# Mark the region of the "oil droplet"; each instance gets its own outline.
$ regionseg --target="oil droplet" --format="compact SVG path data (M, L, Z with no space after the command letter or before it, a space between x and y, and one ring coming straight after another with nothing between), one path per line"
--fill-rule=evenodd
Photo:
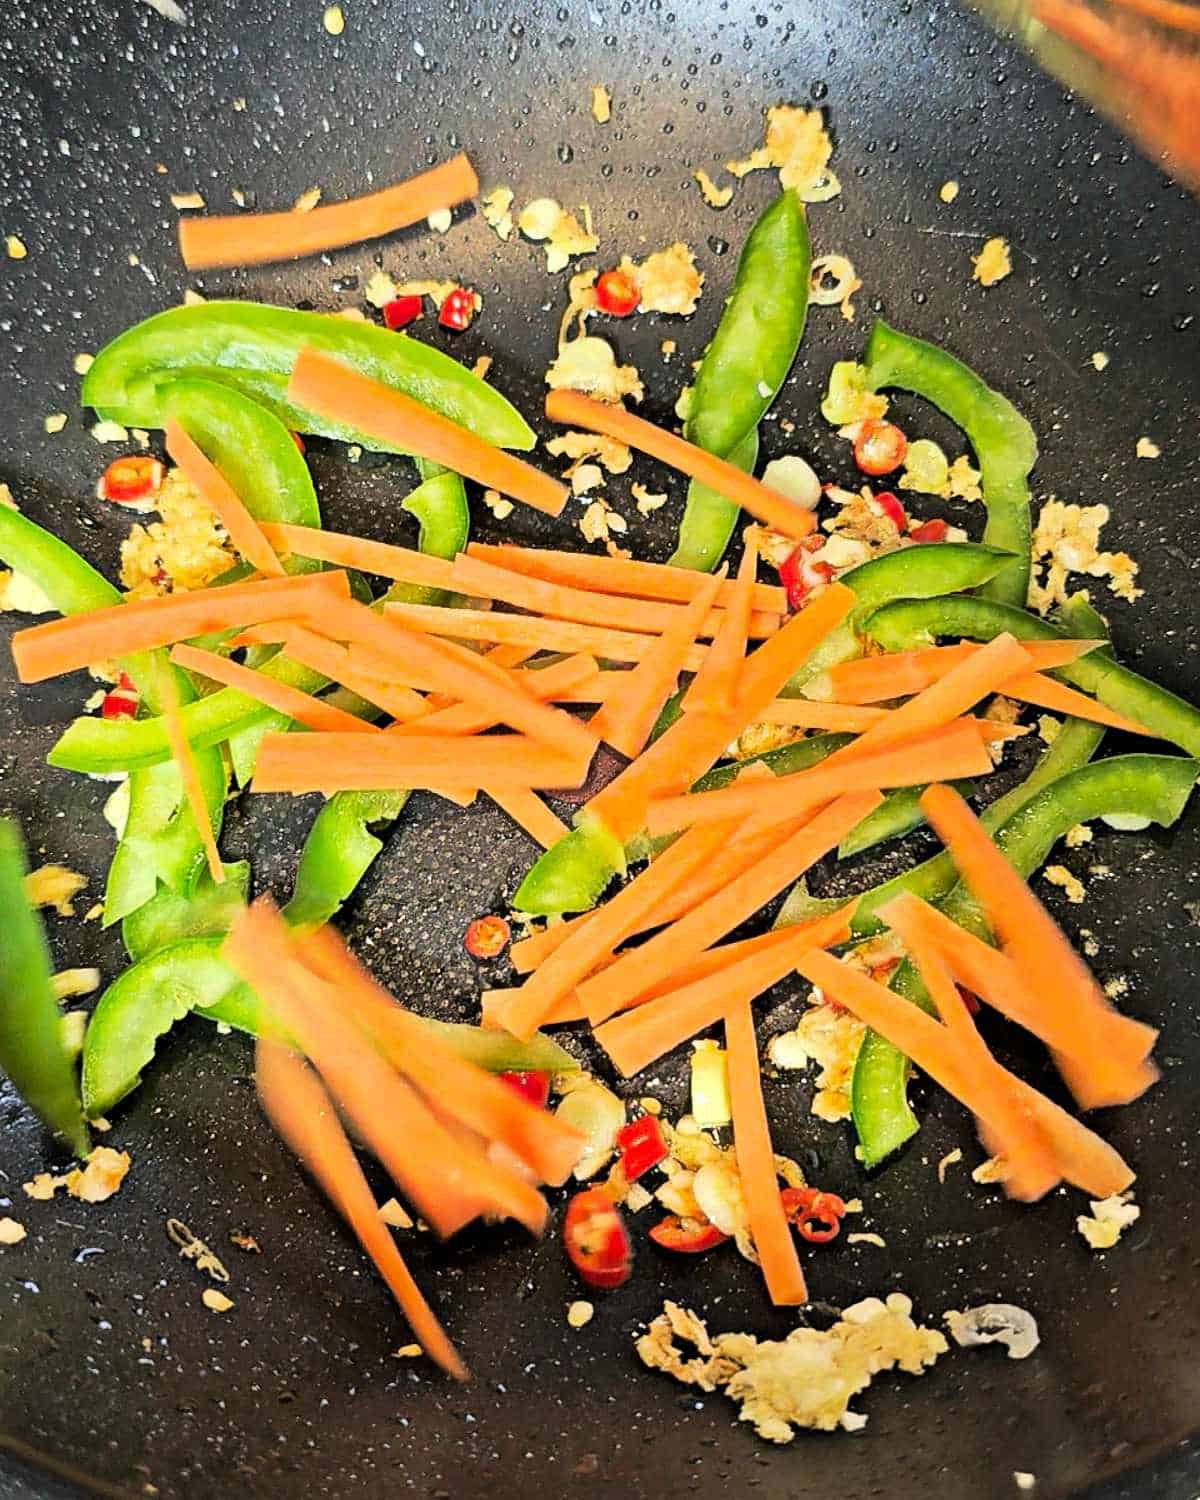
M714 255L722 256L728 252L730 245L728 241L714 234L709 236L707 239L708 246Z
M826 98L829 92L827 83L823 80L815 80L810 87L810 95L814 101L820 101Z
M557 155L560 162L564 164L568 164L573 161L574 155L572 146L568 143L561 143L557 149Z

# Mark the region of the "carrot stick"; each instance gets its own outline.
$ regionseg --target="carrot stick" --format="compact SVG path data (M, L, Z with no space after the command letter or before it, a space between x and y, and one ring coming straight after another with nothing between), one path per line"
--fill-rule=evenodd
M584 684L598 674L594 657L581 653L541 668L514 674L514 679L539 701L560 700L562 693ZM474 705L455 703L428 713L415 722L397 728L395 732L404 733L470 735L480 733L499 722L495 715Z
M1001 690L1007 696L1051 711L1097 723L1129 733L1152 738L1162 738L1157 732L1099 703L1094 699L1039 672L1029 672L1004 683Z
M170 670L163 669L158 672L158 684L164 730L172 757L179 771L184 793L203 847L210 876L214 884L223 884L225 877L207 804L192 749L182 721L178 691L174 675Z
M1090 1013L1085 1026L1066 1013L1044 1005L1041 994L1030 986L1013 960L907 892L880 909L880 919L899 932L902 926L938 951L958 982L1052 1048L1059 1071L1067 1081L1082 1109L1129 1103L1158 1076L1146 1060L1157 1038L1156 1030L1118 1012L1109 1004Z
M631 559L522 547L510 544L492 545L471 542L466 550L470 556L525 575L589 591L682 603L690 601L703 583L705 575L686 569ZM782 616L787 610L786 592L780 587L758 583L754 591L754 610ZM726 608L733 597L735 583L726 580L715 603Z
M448 560L402 547L321 529L283 523L263 523L261 529L273 547L280 553L300 556L414 585L449 590L454 588L452 577L453 565Z
M962 642L955 645L925 648L913 651L864 657L836 665L807 684L804 690L808 698L846 704L867 704L917 693L939 680L953 667L977 654L982 646L972 642ZM1093 640L1067 640L1063 641L1023 641L1022 646L1032 659L1032 668L1041 671L1067 665L1105 643Z
M731 1006L724 1018L734 1148L752 1235L769 1296L774 1306L801 1305L809 1298L791 1229L783 1208L762 1089L754 1027L749 1001Z
M284 577L285 573L277 555L258 524L223 474L175 419L167 417L164 434L167 453L218 517L238 553L259 572L269 577Z
M858 792L841 796L729 885L640 946L622 956L610 968L579 985L579 994L595 1026L645 993L651 986L686 964L755 913L838 843L845 833L882 801L877 792Z
M331 732L378 733L377 726L310 695L213 652L192 647L181 643L172 648L170 658L175 664L242 692L313 730Z
M287 389L288 399L304 409L339 422L394 447L435 462L550 515L560 514L569 492L564 485L524 461L480 439L475 434L396 389L387 386L308 346L297 355Z
M734 710L728 715L684 715L587 804L586 812L624 844L644 827L650 798L681 793L714 764L726 746L773 701L784 684L830 632L840 625L855 603L855 595L843 585L833 584L747 657Z
M356 669L346 648L324 638L300 625L286 621L278 624L252 627L234 638L234 644L281 644L289 659L319 673L378 706L395 719L404 722L425 716L429 712L426 700L408 688Z
M709 820L769 815L773 808L777 817L795 817L845 791L876 790L923 783L931 778L955 779L989 773L993 766L978 725L973 721L958 721L913 739L834 766L832 757L809 769L774 778L770 783L736 784L708 792L686 794L649 803L646 825L651 835L659 835Z
M288 211L246 215L184 217L178 223L179 243L184 264L190 270L257 265L312 255L386 235L427 218L431 212L474 198L480 184L467 156L460 154L437 166L390 187L356 198L318 207L306 212Z
M791 973L799 957L815 948L831 946L848 940L853 903L839 911L801 926L782 929L748 941L709 949L669 982L672 987L600 1025L594 1033L623 1077L631 1077L721 1019L728 1007L749 1002Z
M778 698L764 708L757 722L833 732L863 733L887 715L891 710L836 702L813 701L803 698Z
M36 682L106 660L172 644L191 637L283 617L304 618L321 611L336 598L349 598L346 574L340 571L234 584L132 601L51 621L16 632L12 639L13 658L21 682Z
M609 436L655 458L713 490L739 506L774 531L799 540L812 532L815 522L813 513L789 500L726 461L621 408L602 403L571 389L550 390L545 403L546 416L552 421Z
M620 682L589 722L589 727L602 739L631 759L640 754L648 740L661 710L676 688L679 676L688 658L701 625L708 614L721 582L719 577L709 577L707 586L686 606L664 606L675 611L677 618L648 649L638 664L622 676ZM706 661L712 656L715 647L710 647Z
M1070 1056L1090 1050L1090 1032L1096 1018L1109 1012L1109 1002L1092 975L1032 890L1002 854L962 798L948 786L931 786L921 798L921 808L949 851L957 869L981 907L993 932L1040 1000L1043 1011L1056 1010L1062 1027L1079 1033L1079 1043ZM1085 1062L1075 1063L1065 1057L1067 1084L1085 1098L1104 1097L1107 1081L1090 1076ZM1131 1068L1128 1084L1135 1096L1151 1081L1140 1061Z
M746 653L758 554L758 528L746 528L744 546L737 577L737 591L703 664L691 683L682 701L683 712L722 713L733 711L736 686Z
M480 1024L485 1029L505 1029L504 1015L511 1000L519 991L518 986L486 990L481 993L481 1005ZM586 1020L586 1016L576 997L573 993L559 1004L546 1019L545 1025L576 1023Z
M992 1128L993 1123L976 1110L978 1098L974 1073L950 1031L916 1006L840 960L816 950L804 956L796 966L800 973L907 1055L922 1070ZM1013 1079L1023 1108L1027 1109L1048 1138L1063 1177L1095 1198L1108 1197L1129 1187L1135 1176L1115 1150L1064 1110L1020 1080Z
M586 653L614 661L641 662L656 643L656 636L531 615L397 603L385 605L383 614L412 630L459 640L491 641L523 645L556 652ZM689 649L683 670L696 671L703 662L706 648L696 643Z
M548 849L568 834L569 829L535 793L521 788L500 788L485 786L482 790L535 842Z
M256 1043L256 1084L262 1107L275 1129L299 1158L346 1221L387 1284L422 1348L444 1371L459 1380L467 1380L468 1373L405 1264L386 1225L380 1217L373 1196L336 1115L332 1101L311 1069L285 1047L264 1037Z
M665 632L678 621L682 607L677 604L626 598L541 580L515 570L510 571L467 553L458 555L452 566L452 588L478 598L496 600L522 610L549 617L646 634ZM748 627L757 638L772 634L779 626L778 614L763 612L751 616ZM712 607L701 618L695 635L713 637L720 628L726 612Z

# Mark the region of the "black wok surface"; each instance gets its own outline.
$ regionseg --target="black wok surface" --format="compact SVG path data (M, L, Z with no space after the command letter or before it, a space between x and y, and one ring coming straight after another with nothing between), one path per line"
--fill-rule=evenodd
M1147 597L1109 610L1119 652L1182 692L1200 693L1195 606L1196 205L972 18L943 3L718 4L406 5L345 0L346 34L325 34L320 0L192 0L186 29L139 5L14 2L0 20L0 233L19 233L28 259L0 259L0 473L26 508L111 572L128 518L91 497L104 462L76 411L72 358L195 287L205 293L344 307L377 262L399 276L456 276L484 292L485 312L461 339L420 328L463 358L493 353L495 383L535 414L566 278L548 279L538 247L501 243L468 211L441 239L423 230L298 265L187 279L177 258L169 193L199 189L218 211L238 186L260 207L285 206L314 183L336 200L466 148L486 185L592 205L605 262L687 238L710 280L697 317L616 327L612 339L648 378L647 412L663 419L716 319L740 239L772 187L751 176L724 214L706 208L688 177L758 143L766 104L819 99L830 107L844 195L810 214L815 250L851 254L865 282L854 327L818 308L779 410L798 424L791 440L767 425L766 452L804 451L829 478L853 477L815 408L831 360L859 351L872 312L953 347L1023 406L1043 442L1035 492L1113 508L1105 542L1140 559ZM888 1248L838 1246L809 1256L814 1296L834 1306L901 1287L927 1320L980 1300L1011 1299L1037 1314L1045 1342L1023 1365L990 1350L954 1352L922 1380L883 1378L863 1401L867 1431L769 1448L733 1420L734 1408L641 1369L631 1335L671 1295L724 1328L782 1336L794 1319L767 1309L754 1271L732 1253L673 1261L640 1241L636 1276L575 1333L563 1313L578 1293L554 1235L534 1246L514 1231L471 1235L441 1250L418 1238L413 1265L477 1375L465 1389L390 1353L409 1337L356 1248L258 1114L246 1042L196 1020L180 1027L107 1138L133 1154L131 1180L110 1204L29 1203L19 1184L48 1163L48 1146L12 1094L0 1095L0 1187L30 1236L0 1254L0 1432L126 1493L185 1497L518 1494L717 1496L734 1487L773 1496L1008 1498L1018 1469L1038 1475L1037 1494L1193 1496L1199 1468L1184 1440L1200 1425L1194 1161L1199 1075L1196 809L1170 835L1097 835L1066 859L1090 887L1084 908L1049 905L1099 942L1098 973L1130 978L1127 1007L1163 1026L1164 1084L1100 1125L1137 1166L1143 1217L1114 1253L1093 1257L1073 1230L1078 1194L1018 1211L958 1173L939 1189L934 1164L956 1144L979 1159L963 1113L939 1096L920 1100L926 1128L903 1157L869 1180L854 1165L848 1132L808 1117L809 1081L795 1073L768 1085L778 1142L834 1190L860 1197ZM532 850L495 810L458 811L416 796L345 919L350 939L400 995L432 1014L471 1017L484 978L460 947L470 917L505 907ZM38 855L87 870L97 898L111 847L100 786L41 763L79 688L16 690L6 653L0 667L0 809L20 816ZM412 537L396 503L411 481L399 460L361 462L318 442L309 447L328 523L390 540ZM230 809L225 853L253 857L257 888L286 892L312 804L265 798ZM166 1217L179 1216L226 1258L235 1308L222 1318L201 1306L202 1280L166 1240ZM57 961L120 966L116 935L51 917ZM0 1495L73 1495L23 1448L0 1460ZM988 294L971 282L968 254L993 233L1012 241L1015 274ZM666 556L683 492L673 480L671 508L629 526L637 555ZM573 533L519 512L499 529L480 504L475 534L566 541ZM785 985L761 1008L766 1032L795 1018L800 995ZM637 1086L682 1109L684 1074L672 1066ZM591 121L587 90L600 81L614 90L612 123ZM951 438L929 414L899 402L911 432ZM1161 445L1159 462L1134 461L1140 434ZM259 1238L261 1256L228 1244L238 1228ZM69 410L67 431L47 437L43 417ZM951 209L935 193L952 176L963 188ZM665 370L656 350L665 336L681 351Z

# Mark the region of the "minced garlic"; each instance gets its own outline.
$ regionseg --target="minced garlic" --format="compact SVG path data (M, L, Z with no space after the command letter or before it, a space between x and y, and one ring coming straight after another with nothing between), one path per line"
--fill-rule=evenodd
M1100 533L1110 516L1107 505L1082 506L1060 502L1051 495L1041 507L1030 547L1035 568L1029 585L1028 604L1042 615L1068 598L1067 579L1071 572L1106 579L1109 588L1117 597L1132 603L1144 592L1135 586L1139 567L1128 554L1100 551Z
M986 241L979 255L971 257L974 267L973 278L984 287L991 287L1009 275L1012 269L1009 247L1006 241L1000 237L995 237Z
M566 1313L566 1321L571 1328L576 1329L584 1327L592 1318L594 1314L594 1305L590 1302L582 1299L571 1302L568 1307Z
M173 207L179 210L196 209L203 209L207 206L204 197L197 190L192 192L172 194L169 199Z
M1112 1248L1117 1243L1124 1231L1140 1218L1140 1209L1131 1199L1130 1193L1111 1196L1104 1200L1090 1200L1092 1216L1079 1215L1076 1220L1077 1229L1092 1250L1101 1250Z
M493 489L486 489L483 494L483 501L493 516L498 520L505 520L513 513L514 503Z
M545 243L547 270L552 274L564 269L572 258L593 253L598 249L599 240L589 227L584 226L555 200L550 198L532 200L517 217L517 227L527 239ZM585 205L582 210L586 223L591 217Z
M54 435L62 431L66 426L68 418L66 413L59 412L47 415L43 423L45 432L49 435Z
M6 1216L0 1219L0 1245L11 1246L21 1242L26 1238L27 1232L23 1225L15 1219Z
M343 34L345 27L344 13L341 6L335 4L326 8L323 14L322 23L325 30L329 35L336 37Z
M1158 445L1146 436L1138 437L1135 447L1136 458L1151 460L1158 459L1161 455L1161 451Z
M60 865L48 864L31 871L25 876L24 887L26 897L34 907L52 906L60 916L69 917L74 915L73 900L87 883L87 876Z
M443 207L435 210L428 214L426 220L428 227L436 233L445 234L452 225L452 211L448 208Z
M664 249L654 252L638 264L624 256L619 268L632 278L639 292L639 311L656 312L672 315L689 316L695 311L702 289L705 275L696 268L694 254L685 243L678 241Z
M1110 362L1110 356L1106 353L1102 351L1092 353L1090 361L1094 369L1098 372L1103 372L1108 366Z
M943 204L950 204L954 202L960 191L959 183L952 179L943 183L938 191L938 197Z
M111 420L103 419L94 424L90 431L94 439L100 443L122 443L128 441L129 435L128 430L121 424Z
M565 473L569 478L579 463L594 459L610 474L620 474L626 472L632 464L632 454L628 446L610 437L578 431L569 431L545 443L547 451L557 457L566 457L573 462Z
M811 1110L814 1116L830 1122L848 1119L850 1112L850 1080L865 1026L850 1013L821 1001L810 1005L792 1031L775 1036L768 1045L767 1056L773 1065L782 1069L802 1068L815 1061L819 1069Z
M5 240L6 253L9 258L15 260L22 260L26 258L28 253L26 245L19 237L13 234L8 234Z
M239 560L218 518L180 470L169 470L152 503L162 519L146 526L135 525L121 547L121 582L134 599L204 587Z
M1078 877L1062 865L1047 865L1042 872L1044 877L1049 883L1062 889L1071 904L1083 904L1086 897L1086 889Z
M639 402L643 394L643 385L635 367L618 365L613 349L604 339L589 335L572 340L564 345L546 373L546 384L553 389L564 388L573 389L611 403L619 403L626 395Z
M726 162L726 169L739 179L752 171L777 167L782 189L793 188L804 202L824 202L840 193L840 184L828 167L833 148L820 110L806 110L792 105L780 105L768 109L764 143L743 160Z
M592 85L590 92L590 109L593 119L600 124L607 124L611 117L611 94L608 88L603 85Z
M648 515L665 505L669 497L666 492L652 492L643 484L635 482L631 486L631 493L635 501L638 512L642 515Z
M233 1301L226 1295L215 1288L205 1288L201 1294L201 1300L204 1306L210 1310L219 1313L223 1313L232 1309L234 1305Z
M322 193L320 187L314 186L300 194L292 205L292 212L303 213L310 212L317 206L321 199Z
M504 186L499 186L483 196L481 200L481 211L484 221L497 235L502 241L508 241L513 233L514 221L511 209L514 198L513 190Z
M377 309L381 309L398 296L397 285L393 278L381 269L377 268L370 275L363 291L364 300Z

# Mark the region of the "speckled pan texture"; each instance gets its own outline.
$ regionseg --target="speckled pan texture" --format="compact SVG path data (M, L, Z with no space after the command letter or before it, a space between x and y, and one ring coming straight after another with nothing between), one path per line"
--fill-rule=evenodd
M592 206L605 262L687 238L710 280L697 317L618 326L614 342L647 376L646 412L663 420L714 323L741 237L771 188L759 173L721 214L706 208L689 177L757 144L765 105L819 100L830 109L844 194L810 213L816 252L846 251L864 279L856 325L818 308L778 411L797 423L791 439L767 423L766 452L804 451L830 479L853 477L815 407L831 361L859 351L873 310L964 355L1026 410L1042 438L1035 492L1113 508L1105 543L1139 558L1147 597L1110 608L1119 652L1182 692L1200 693L1196 622L1197 205L973 19L948 4L876 3L487 5L344 1L345 34L323 29L321 0L190 0L185 28L140 3L11 3L0 18L0 233L20 235L28 257L0 262L0 474L27 509L111 572L128 517L92 497L106 459L80 421L71 359L196 288L331 309L352 305L371 270L463 279L484 292L484 313L457 341L426 322L418 331L461 356L494 355L493 380L534 415L565 289L534 245L500 243L470 209L440 238L423 229L298 265L188 279L176 255L170 194L198 190L219 210L237 187L258 207L286 206L313 184L336 200L465 148L485 183ZM777 1140L834 1190L860 1196L887 1249L839 1244L809 1257L814 1295L828 1305L904 1288L931 1322L946 1309L1003 1298L1035 1312L1045 1341L1022 1365L989 1350L955 1351L922 1380L882 1378L865 1399L867 1431L769 1448L733 1420L733 1406L640 1368L631 1337L670 1295L725 1328L782 1336L795 1319L768 1311L754 1270L733 1254L671 1260L639 1236L637 1274L578 1332L564 1320L575 1286L553 1233L539 1246L508 1229L412 1246L414 1267L477 1375L464 1389L393 1353L409 1336L358 1251L257 1112L246 1043L197 1021L180 1027L108 1138L133 1153L131 1180L111 1204L28 1203L19 1184L46 1164L46 1144L11 1093L0 1097L0 1183L30 1235L0 1254L0 1431L132 1495L281 1497L720 1496L999 1500L1017 1493L1014 1470L1037 1474L1035 1495L1194 1496L1198 1471L1183 1442L1199 1424L1195 1123L1200 1113L1198 812L1169 836L1108 833L1065 857L1090 890L1083 909L1048 898L1073 932L1094 932L1101 978L1129 977L1128 1007L1163 1026L1164 1084L1100 1125L1137 1166L1143 1217L1115 1251L1093 1257L1073 1230L1076 1196L1017 1210L958 1172L939 1188L934 1164L957 1144L979 1159L963 1114L939 1096L919 1099L926 1128L903 1157L869 1180L856 1169L846 1128L811 1120L804 1074L767 1083ZM503 907L532 855L524 838L488 807L465 813L416 796L346 917L351 942L403 998L437 1016L473 1016L482 979L460 941L468 918ZM0 808L21 817L39 856L86 869L98 894L110 847L99 784L45 769L42 758L80 690L15 688L6 652L0 667ZM317 441L309 448L329 523L385 539L412 539L398 502L412 480L399 460L348 462ZM230 808L226 853L253 858L257 888L286 892L311 804L267 798ZM166 1217L180 1217L227 1260L234 1308L222 1317L201 1305L202 1279L165 1237ZM50 918L57 962L118 968L118 942L93 924ZM626 503L636 554L665 557L683 497L679 483L648 467L639 476L671 491L670 507L644 520ZM578 533L520 510L501 527L477 504L475 534L583 545ZM1012 241L1014 274L990 292L971 282L970 252L993 233ZM0 1495L68 1494L14 1457L0 1459ZM761 1012L766 1033L795 1017L799 990L783 985ZM672 1067L652 1081L672 1113L683 1107L683 1074ZM601 128L587 108L592 83L613 89L613 120ZM910 432L951 439L927 413L900 402ZM1163 450L1157 462L1134 459L1142 434ZM257 1237L261 1256L229 1244L237 1229ZM46 437L43 417L61 409L67 430ZM936 196L949 177L963 189L952 207ZM669 336L680 353L664 368L657 346Z

